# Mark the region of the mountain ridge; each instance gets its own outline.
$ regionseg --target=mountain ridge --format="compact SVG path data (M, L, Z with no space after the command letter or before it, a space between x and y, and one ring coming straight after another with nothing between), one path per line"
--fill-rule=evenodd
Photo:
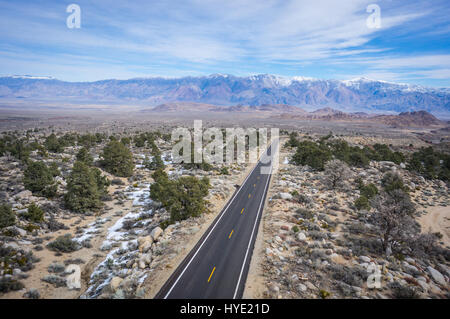
M0 101L33 101L37 100L50 101L67 101L75 103L79 101L89 101L103 103L115 102L142 103L151 106L174 102L191 102L227 106L246 105L251 106L274 105L285 105L296 106L307 109L326 108L333 108L348 112L409 112L423 110L435 114L450 114L450 91L446 89L428 88L416 85L397 83L360 78L349 80L326 80L303 77L286 77L264 74L241 77L230 75L214 74L209 76L172 78L156 77L121 80L110 79L91 82L67 82L48 77L19 76L7 77L0 77Z

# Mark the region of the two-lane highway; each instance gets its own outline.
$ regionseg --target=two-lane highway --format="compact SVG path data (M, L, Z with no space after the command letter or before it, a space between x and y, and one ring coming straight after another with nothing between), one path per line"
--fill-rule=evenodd
M262 213L271 175L261 171L262 166L267 166L271 172L271 161L261 160L256 165L252 171L193 249L174 272L154 298L197 299L227 298L242 298L252 253ZM261 158L271 158L271 147L267 151Z

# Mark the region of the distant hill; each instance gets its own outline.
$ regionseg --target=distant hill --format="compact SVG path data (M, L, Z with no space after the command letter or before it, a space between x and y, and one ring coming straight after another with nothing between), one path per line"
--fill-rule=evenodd
M419 111L415 112L403 112L398 115L382 115L374 117L373 120L377 121L382 122L391 126L400 127L415 127L413 126L422 127L426 127L443 125L444 123L431 114L425 111Z
M0 77L0 102L11 101L59 101L75 104L84 102L95 103L137 103L142 105L153 106L176 102L188 102L226 106L246 105L260 108L253 109L261 111L265 108L292 106L307 109L324 109L320 111L325 113L331 109L348 112L366 112L373 113L426 111L435 114L450 115L450 91L446 89L435 89L412 85L377 81L361 78L346 81L313 79L300 77L283 77L271 75L257 75L245 77L216 74L211 76L175 78L141 78L126 80L107 80L92 82L66 82L47 77L18 76ZM333 117L338 114L326 114ZM315 113L322 117L322 113Z

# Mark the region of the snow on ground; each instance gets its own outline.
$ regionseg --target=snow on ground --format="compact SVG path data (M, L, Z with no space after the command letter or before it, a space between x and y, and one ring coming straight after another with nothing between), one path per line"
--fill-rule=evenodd
M109 251L107 255L104 259L95 269L91 275L88 289L80 298L97 298L101 293L103 288L108 285L113 277L118 276L122 277L131 276L136 279L137 283L142 283L145 279L147 275L144 270L139 269L138 267L132 268L133 261L139 254L136 236L144 230L142 229L133 228L131 232L123 229L125 221L130 220L136 221L144 215L147 217L152 214L153 210L147 208L152 201L150 198L149 183L142 183L138 188L128 187L125 191L129 199L133 200L133 206L138 207L138 211L129 212L125 215L116 221L114 225L109 228L106 237L100 249L103 251ZM152 221L151 218L140 221L141 225L139 228L144 228ZM90 225L89 230L95 230L94 225Z

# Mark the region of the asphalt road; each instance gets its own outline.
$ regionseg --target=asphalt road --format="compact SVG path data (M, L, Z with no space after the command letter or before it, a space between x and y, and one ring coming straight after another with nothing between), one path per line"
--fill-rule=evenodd
M258 228L263 210L271 175L261 173L261 166L271 167L271 163L264 164L260 160L255 167L202 237L197 244L174 272L155 297L162 299L221 299L242 298ZM268 150L269 154L271 146Z

